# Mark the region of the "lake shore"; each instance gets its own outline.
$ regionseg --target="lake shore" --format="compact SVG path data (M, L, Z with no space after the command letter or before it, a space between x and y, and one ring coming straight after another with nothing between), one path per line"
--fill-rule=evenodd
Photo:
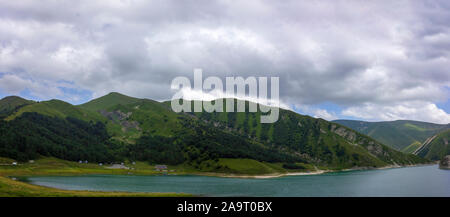
M358 197L365 196L376 197L383 196L388 197L449 196L450 192L446 181L450 177L450 173L438 169L436 165L427 166L407 167L390 169L370 170L351 172L337 172L326 175L294 176L279 178L256 179L246 178L221 178L210 176L185 175L175 176L135 176L95 175L83 177L74 176L68 177L31 177L29 182L49 187L60 187L71 190L82 190L89 189L107 192L109 191L158 192L170 191L179 192L187 192L199 197L268 197L272 196L279 197L306 197L353 196Z
M428 166L437 164L437 162L429 162L431 163L415 164L405 165L401 165L395 164L397 165L392 165L381 167L375 168L377 167L358 167L346 169L333 171L333 172L352 171L357 171L372 170L376 170L393 169L398 168L415 167Z
M263 174L259 175L239 174L235 174L215 173L196 173L191 175L197 175L210 176L228 178L246 178L259 179L276 178L286 176L291 176L312 175L317 175L322 174L328 172L332 172L332 170L316 170L318 171L305 172L301 172L283 173Z
M186 193L170 193L148 192L131 192L109 191L101 191L79 190L68 190L50 187L42 186L20 181L14 178L0 176L0 197L190 197L194 195Z
M103 174L108 175L143 175L147 176L156 175L165 175L164 173L155 171L153 167L144 163L137 162L134 169L114 168L107 167L110 165L83 164L51 158L44 158L32 163L19 164L15 166L8 165L0 166L0 196L192 196L188 194L160 193L139 194L118 192L103 193L86 191L69 191L45 187L23 182L15 177L50 176L77 176ZM167 175L173 176L180 175L187 175L208 176L230 178L253 179L266 179L277 178L287 176L294 176L317 175L333 172L340 172L360 170L388 169L393 168L421 166L437 164L435 162L428 164L406 165L405 166L395 165L377 168L358 167L340 170L335 170L323 168L313 168L303 171L293 171L269 173L264 174L226 173L203 172L197 171L186 171L178 170L174 172L169 171Z
M435 162L431 162L433 163L422 164L406 165L393 165L382 167L377 168L373 167L358 167L339 170L320 170L304 172L279 173L267 174L256 175L242 174L235 174L213 173L195 173L191 175L195 175L212 176L218 177L229 178L241 178L262 179L266 179L282 177L287 176L295 176L314 175L318 175L326 173L337 172L359 171L370 170L375 170L392 169L396 168L415 167L434 165L438 163Z

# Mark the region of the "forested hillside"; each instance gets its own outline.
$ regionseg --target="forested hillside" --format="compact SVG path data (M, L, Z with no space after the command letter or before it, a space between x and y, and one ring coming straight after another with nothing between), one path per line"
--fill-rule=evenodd
M295 168L305 164L332 168L375 167L423 163L428 161L414 155L401 153L353 130L336 123L297 114L291 111L281 109L279 120L272 124L260 124L261 113L240 112L242 113L174 113L167 102L162 103L147 99L141 99L130 97L117 93L112 93L78 106L57 100L26 104L22 103L6 112L0 126L1 137L0 148L0 156L21 160L35 159L41 156L52 156L68 160L87 160L95 162L121 161L126 159L169 164L187 164L197 167L205 167L212 171L221 171L220 165L216 164L221 159L228 158L237 159L246 158L263 162L282 163L287 167Z

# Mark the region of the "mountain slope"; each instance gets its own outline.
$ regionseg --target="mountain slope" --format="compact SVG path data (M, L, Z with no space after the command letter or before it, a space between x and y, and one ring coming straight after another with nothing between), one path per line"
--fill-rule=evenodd
M2 119L14 112L21 107L35 103L34 101L24 99L20 97L16 96L8 96L10 97L6 97L0 100L0 119Z
M408 146L402 149L401 151L405 153L414 153L422 144L419 142L417 141Z
M166 105L159 102L148 99L140 99L117 93L112 93L90 101L77 107L84 110L94 111L106 118L108 120L107 125L109 133L114 137L127 142L132 142L144 134L148 134L162 136L168 136L173 135L173 130L179 129L182 127L177 120L179 114L175 113Z
M31 114L35 114L34 120L45 120L50 123L54 119L59 122L78 120L83 129L91 125L106 129L108 139L103 139L101 148L107 147L107 154L101 157L109 160L122 159L149 161L153 163L185 164L208 171L232 171L219 165L223 158L236 159L252 159L261 162L282 163L287 168L322 167L336 169L359 167L381 167L391 165L403 165L428 162L419 157L398 152L368 137L341 125L280 109L280 120L272 124L260 124L261 112L255 113L246 112L236 113L176 113L172 111L168 102L162 103L146 99L139 99L116 93L112 93L77 107L56 99L24 106L6 118L13 129L17 125ZM28 130L36 137L53 138L47 137L49 129L53 133L52 125L45 125ZM72 160L76 158L51 152L38 152L42 155ZM35 150L45 150L44 144L34 143L21 149L16 149L19 153L28 151L26 147L35 147ZM90 148L81 152L88 156L94 156ZM14 146L13 140L7 140L3 146ZM22 144L26 145L33 140L22 140ZM27 131L20 131L19 135L14 134L18 138ZM74 140L81 139L77 136ZM90 157L95 160L100 158ZM49 116L53 119L45 119Z
M450 125L438 124L415 121L403 120L379 122L371 122L348 120L336 120L332 122L341 124L373 138L395 149L409 151L413 148L405 149L409 146L415 143L423 143L428 138L446 129L450 128Z
M420 159L411 155L406 155L387 147L380 143L368 137L343 126L323 120L301 115L288 110L280 109L280 116L278 121L272 124L261 124L260 121L261 112L256 113L244 112L220 113L194 112L190 113L213 127L233 132L259 142L295 153L313 163L337 167L370 166L396 164L408 164ZM245 106L248 107L248 101Z
M21 107L15 112L6 117L5 120L9 121L14 119L20 116L25 113L35 112L40 114L49 116L62 118L71 117L87 121L102 121L106 119L100 115L100 114L86 110L81 109L74 106L69 103L59 100L51 100L47 101L44 101L27 105Z
M106 145L109 137L103 124L99 123L95 124L68 117L64 119L42 115L37 113L26 113L10 121L0 120L0 156L6 156L21 161L38 158L40 156L51 156L72 161L85 160L100 162L107 160L115 160L114 156L110 152L110 148Z
M450 155L450 147L449 143L450 139L450 130L446 130L446 131L440 133L431 137L430 137L429 141L423 144L416 152L417 155L428 159L435 160L439 160L446 156L446 155Z
M135 103L141 100L141 99L136 98L124 95L116 92L112 92L102 97L95 99L83 104L79 105L78 107L88 110L93 111L97 111L106 109L119 104L124 105Z

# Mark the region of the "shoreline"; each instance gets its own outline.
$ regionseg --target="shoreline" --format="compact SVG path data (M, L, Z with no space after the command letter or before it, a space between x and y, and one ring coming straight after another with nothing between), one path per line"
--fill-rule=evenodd
M438 164L435 162L430 162L432 163L411 164L407 165L397 165L399 164L375 168L376 167L362 167L352 168L340 170L333 171L333 172L337 172L356 171L364 171L375 170L394 169L401 168L414 167L429 166Z
M277 178L287 176L296 176L315 175L319 175L327 173L339 172L362 171L377 170L390 169L411 167L415 167L436 165L436 162L432 162L424 164L404 165L391 165L377 168L373 167L358 167L343 169L334 170L330 169L318 169L314 171L300 172L277 173L263 174L240 174L226 173L204 172L186 172L166 174L167 175L172 176L187 175L206 176L228 178L237 178L260 179ZM119 175L156 176L160 176L165 174L145 173L119 173L109 172L105 173L103 171L99 173L79 173L73 174L69 173L51 174L1 174L0 176L12 178L15 177L21 177L44 176L73 176L96 175Z
M21 186L20 192L24 191L34 196L166 196L196 196L192 194L180 193L165 193L147 192L143 193L123 192L95 191L81 190L82 191L74 190L68 190L38 185L18 179L17 176L4 176L0 176L0 183L6 184L13 187L16 186ZM401 165L393 165L376 168L370 168L364 167L344 169L342 170L323 170L319 169L314 171L304 172L293 172L285 173L263 174L258 175L238 174L208 173L190 173L172 174L175 175L192 175L205 176L229 178L254 179L264 179L277 178L287 176L293 176L316 175L335 172L359 171L390 169L412 167L432 166L437 164L434 161L433 163L409 165L399 166ZM40 175L23 175L26 177L38 176ZM3 196L10 194L15 195L10 192L6 192ZM84 174L72 174L75 175L89 175L90 173ZM0 195L5 192L0 191ZM154 176L159 174L150 174ZM124 173L119 175L125 175ZM132 175L138 175L137 173ZM145 175L144 173L139 175ZM115 175L110 173L109 173L111 175Z
M210 176L216 177L229 178L244 178L259 179L276 178L286 176L293 176L312 175L316 175L323 174L329 172L334 172L331 170L315 170L317 171L307 172L299 172L283 173L263 174L258 175L240 174L233 174L213 173L196 173L191 175L195 175Z
M314 175L318 175L327 173L338 172L362 171L391 169L400 168L414 167L427 166L435 165L437 164L434 162L431 163L422 164L406 165L393 165L382 167L377 168L371 167L363 167L351 168L339 170L319 170L308 172L297 172L285 173L263 174L259 175L237 174L233 174L211 173L203 173L185 174L188 175L194 175L209 176L227 178L243 178L258 179L262 179L277 178L287 176L295 176Z

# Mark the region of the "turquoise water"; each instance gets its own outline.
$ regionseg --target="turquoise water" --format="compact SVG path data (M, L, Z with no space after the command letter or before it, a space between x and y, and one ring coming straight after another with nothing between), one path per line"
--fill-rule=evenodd
M225 178L187 175L173 176L148 176L114 175L59 176L31 177L27 180L34 184L62 189L77 190L145 192L181 192L207 196L336 196L443 196L450 197L450 170L440 170L437 165L413 167L379 170L357 171L329 173L319 175L297 176L288 176L276 178L264 179Z

